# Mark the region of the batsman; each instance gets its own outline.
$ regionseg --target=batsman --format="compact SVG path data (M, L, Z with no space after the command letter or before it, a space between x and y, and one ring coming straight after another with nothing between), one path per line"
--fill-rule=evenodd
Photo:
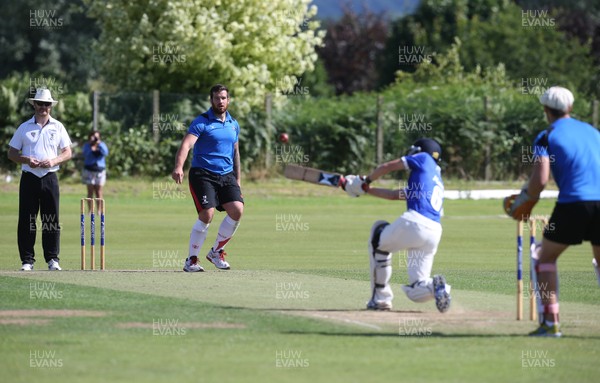
M388 310L392 309L393 292L389 283L392 273L392 256L394 252L405 250L407 255L408 284L401 287L409 299L415 302L424 302L434 299L437 309L443 313L449 309L451 301L450 288L442 274L431 277L433 262L442 234L442 228L440 220L443 204L444 187L439 164L442 150L438 142L429 138L421 138L414 143L404 157L378 165L368 176L348 175L343 189L351 196L356 197L365 194L389 200L406 200L407 210L392 223L381 220L375 222L371 229L368 245L370 262L371 296L366 308L370 310ZM387 173L407 169L410 173L406 188L396 190L370 187L371 183Z

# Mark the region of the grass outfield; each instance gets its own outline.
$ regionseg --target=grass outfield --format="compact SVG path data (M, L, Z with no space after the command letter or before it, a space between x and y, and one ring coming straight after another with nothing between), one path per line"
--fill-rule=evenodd
M571 248L560 258L562 339L532 339L523 335L536 327L531 321L515 321L515 222L501 215L499 201L446 201L443 238L434 265L434 273L444 273L452 286L453 306L446 315L436 312L433 302L418 305L407 300L399 286L406 281L406 261L402 253L394 255L394 311L376 314L363 309L369 293L366 241L371 223L377 219L395 220L405 205L366 197L351 199L332 189L281 180L245 185L246 213L234 240L227 246L231 271L219 271L204 261L205 273L188 274L181 271L190 229L196 216L186 187L177 188L167 179L158 181L110 182L107 191L107 272L79 271L79 198L84 187L63 182L61 202L61 272L48 272L41 256L41 237L38 233L36 272L21 274L16 243L17 184L0 184L0 355L0 368L6 382L217 382L372 382L376 381L465 382L596 381L600 344L600 293L591 264L590 244ZM213 241L223 214L217 214L202 255ZM536 214L550 214L553 201L542 201L536 208Z

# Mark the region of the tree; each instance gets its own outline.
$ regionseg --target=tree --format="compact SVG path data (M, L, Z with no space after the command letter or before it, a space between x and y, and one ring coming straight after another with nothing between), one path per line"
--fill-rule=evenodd
M235 1L205 0L200 1L144 0L132 2L95 0L84 0L90 7L90 14L101 23L102 33L96 48L103 61L102 71L107 82L125 89L146 90L156 89L173 92L205 93L212 84L219 82L229 85L237 113L247 112L251 107L263 104L265 93L292 87L297 81L297 76L312 70L317 57L314 49L321 44L324 32L316 31L320 23L309 20L317 11L315 6L309 6L310 0L276 0L265 2L258 0Z
M14 72L22 73L26 71L37 77L51 78L62 83L69 83L69 90L84 89L89 79L95 76L93 57L89 48L100 32L96 24L85 15L82 0L24 0L20 1L0 1L0 14L5 16L0 26L0 78L5 78Z
M331 82L335 88L337 94L352 94L353 92L374 90L378 84L377 60L379 55L384 49L387 36L387 22L384 16L380 14L376 14L365 9L360 14L354 11L348 4L344 9L343 15L339 21L331 23L327 28L324 46L318 52L323 61Z
M474 0L424 0L415 14L395 23L392 29L392 34L387 44L385 60L382 66L386 84L392 81L395 70L411 72L425 59L431 58L434 52L441 53L446 52L456 36L461 40L460 61L467 71L472 71L479 67L491 67L500 63L504 63L508 76L516 82L528 84L532 79L544 83L538 89L560 83L566 86L572 86L585 93L590 94L594 92L593 83L595 72L589 44L582 44L576 39L570 39L559 29L552 14L528 15L518 6L508 1ZM398 65L398 47L407 47L410 60L404 65Z
M517 2L523 9L532 10L548 10L556 20L557 27L571 38L577 39L582 45L591 44L591 55L593 56L596 68L594 78L589 78L588 84L596 84L595 93L595 97L600 97L600 2L588 0L518 0Z
M435 54L432 61L420 63L414 73L398 72L397 82L384 90L384 97L394 102L400 115L410 111L423 118L416 119L429 124L406 124L400 133L409 142L424 134L439 140L443 148L443 158L446 167L444 173L452 177L479 179L497 179L518 178L529 173L532 162L529 149L536 135L548 127L538 98L522 92L521 87L508 77L503 64L466 71L461 62L462 43L457 39L446 53ZM575 92L576 101L573 112L574 117L586 120L589 116L589 101Z
M600 62L600 2L589 0L518 0L515 2L524 9L531 10L548 10L557 17L557 23L559 28L567 33L568 36L577 38L582 44L592 39L592 51L597 62Z
M531 84L537 81L540 89L533 93L540 93L545 88L559 84L586 94L591 94L595 91L590 80L594 75L594 65L589 44L580 44L576 38L568 38L566 34L558 29L555 18L549 13L538 17L532 17L527 14L523 15L522 10L513 4L502 12L485 21L474 18L463 33L464 49L461 60L467 69L472 69L478 66L490 66L500 62L504 63L508 74L525 88L536 88Z
M424 60L428 60L434 52L445 52L451 45L456 37L461 37L464 28L470 20L476 17L482 20L487 20L495 14L504 10L508 6L509 0L452 0L448 1L438 0L422 0L414 13L392 23L390 37L387 41L385 51L380 60L379 67L382 74L380 80L381 86L394 82L396 70L412 73Z

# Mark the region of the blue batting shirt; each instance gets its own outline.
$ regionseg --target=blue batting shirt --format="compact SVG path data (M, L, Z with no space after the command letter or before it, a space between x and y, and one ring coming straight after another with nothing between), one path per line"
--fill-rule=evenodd
M583 201L600 201L600 132L589 124L573 118L561 118L554 122L547 130L540 133L534 141L534 159L540 157L549 157L551 171L559 189L558 203L567 203Z
M202 114L193 121L188 129L187 133L198 137L193 149L192 167L196 167L204 169L217 174L223 175L233 171L234 157L234 148L235 144L238 140L240 128L238 123L227 111L225 121L222 121L216 118L211 107L207 112Z
M428 153L422 152L409 156L402 157L402 160L407 168L411 171L409 177L407 186L404 190L406 196L407 208L413 210L434 221L440 222L440 214L442 209L443 201L444 187L441 175L441 169L433 158Z

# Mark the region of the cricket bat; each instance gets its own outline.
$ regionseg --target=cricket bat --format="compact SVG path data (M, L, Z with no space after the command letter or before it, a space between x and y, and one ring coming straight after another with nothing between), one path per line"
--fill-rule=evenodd
M284 177L295 180L299 180L310 183L332 187L340 187L345 183L345 179L341 174L322 171L322 170L291 164L287 164L284 171Z

